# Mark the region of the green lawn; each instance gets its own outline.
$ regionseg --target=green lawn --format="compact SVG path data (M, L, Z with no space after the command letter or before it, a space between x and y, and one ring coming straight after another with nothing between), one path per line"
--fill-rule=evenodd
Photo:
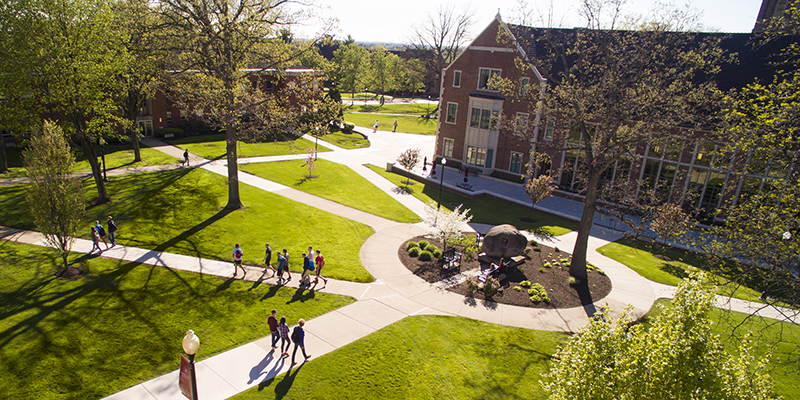
M705 263L698 254L673 248L665 250L662 246L626 239L621 239L615 242L610 243L598 249L598 252L627 266L642 276L652 281L669 285L677 286L681 279L689 276L692 271L697 271L696 266L701 266ZM741 299L759 302L760 292L740 285L733 293L729 293L731 285L725 286L725 279L717 282L720 294L726 294ZM668 257L674 261L667 262L654 256L660 254Z
M719 309L713 308L709 314L709 318L714 322L713 327L714 333L720 336L728 352L736 352L741 342L741 337L748 331L753 332L753 337L755 348L754 355L760 359L772 351L769 373L773 381L775 392L787 400L800 398L800 374L797 368L797 364L800 339L800 326L770 319L764 319L737 312L731 312ZM666 300L658 300L655 306L643 319L644 323L660 313L659 305L670 306L672 301Z
M547 397L539 385L540 374L547 371L551 354L569 337L565 334L500 326L464 318L436 316L418 316L406 318L342 348L307 363L273 379L263 381L261 385L232 398L239 400L262 399L462 399L543 399Z
M142 161L138 163L133 163L134 153L132 144L110 144L104 146L106 167L108 171L121 168L137 167L178 163L181 161L162 152L145 146L140 146L140 153ZM14 147L6 149L7 160L11 173L7 175L0 175L0 178L25 177L28 172L24 169L20 154L22 148ZM90 172L91 168L86 158L79 149L72 149L77 154L76 159L75 172ZM98 163L101 163L102 168L101 158L98 157Z
M321 136L321 139L339 147L346 149L366 148L370 146L370 141L357 133L348 133L337 131Z
M356 104L352 106L346 106L345 111L351 112L374 113L397 114L405 114L419 116L432 113L436 109L436 105L421 104L417 103L404 103L402 104L386 104L382 106L378 105L360 105Z
M435 135L436 131L437 119L426 119L416 116L398 116L379 114L369 114L349 113L345 112L345 120L358 126L369 128L366 132L361 133L372 134L372 130L375 120L380 121L379 130L386 131L391 131L394 121L398 122L397 132L428 135Z
M497 225L502 224L510 224L515 226L519 229L526 230L549 236L559 236L577 229L577 223L545 213L534 211L533 216L535 223L524 222L519 218L528 218L531 214L531 209L486 196L471 199L443 190L441 194L441 206L451 210L459 204L464 204L464 208L469 208L473 217L472 222ZM417 198L426 203L437 200L440 192L438 185L428 185L412 179L407 191ZM380 174L393 183L406 190L406 178L394 173L386 172L385 168L369 165L372 170Z
M244 184L240 184L240 194L246 208L231 212L222 208L227 202L227 178L199 169L180 169L168 171L117 176L106 185L113 202L87 208L84 226L79 232L83 238L88 238L90 223L96 219L103 221L112 214L119 226L118 241L126 245L212 259L231 260L231 250L237 242L243 247L245 264L261 265L265 243L269 242L273 249L288 249L292 269L299 271L302 266L300 254L310 245L322 250L326 258L326 277L361 282L373 281L373 277L364 269L359 258L359 248L374 231L367 226ZM0 186L0 219L4 225L35 230L25 198L25 185ZM96 198L96 190L91 180L85 180L87 199Z
M98 399L178 368L182 337L188 329L194 329L201 341L198 355L201 360L268 335L266 317L274 307L290 321L318 316L353 302L352 298L215 277L93 257L74 255L71 259L74 265L88 269L88 274L78 281L59 280L52 275L61 259L50 250L42 247L0 242L0 349L0 392L5 399Z
M243 158L295 154L304 154L307 148L315 149L315 142L302 137L294 140L280 141L248 144L239 140L237 154L239 158ZM216 135L194 136L165 140L165 141L182 149L188 149L190 153L209 160L225 158L226 154L225 134L214 134ZM318 152L326 152L331 150L322 146L318 146Z
M362 211L400 222L407 222L414 223L422 220L417 215L386 193L379 189L347 166L325 160L319 159L313 172L314 178L305 178L309 171L300 160L241 165L242 171L342 204Z

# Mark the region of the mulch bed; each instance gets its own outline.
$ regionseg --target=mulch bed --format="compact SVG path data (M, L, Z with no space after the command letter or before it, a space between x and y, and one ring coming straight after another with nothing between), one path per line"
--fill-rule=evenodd
M575 286L569 285L568 280L570 276L566 266L555 266L553 262L567 258L571 263L571 255L562 251L556 253L554 248L538 244L539 251L534 251L532 246L527 258L519 267L509 269L506 279L501 282L503 289L489 300L499 303L518 306L549 309L577 307L595 302L605 297L610 293L612 285L610 279L594 270L588 271L588 281ZM453 276L459 273L480 268L488 268L489 264L474 260L470 262L462 262L461 268L448 271L443 270L438 261L423 262L408 255L406 244L410 241L417 242L425 238L420 236L411 239L403 244L398 250L399 259L413 273L431 284ZM520 282L527 281L541 284L546 290L551 301L550 303L541 302L535 303L531 300L526 288L520 288ZM486 300L482 291L470 292L465 282L447 289L477 300ZM551 268L543 267L546 262L551 262ZM432 243L438 247L442 246L438 243ZM519 291L513 289L519 287Z
M83 274L82 270L76 267L70 267L68 268L63 268L58 270L53 274L58 278L64 280L74 281L80 279Z

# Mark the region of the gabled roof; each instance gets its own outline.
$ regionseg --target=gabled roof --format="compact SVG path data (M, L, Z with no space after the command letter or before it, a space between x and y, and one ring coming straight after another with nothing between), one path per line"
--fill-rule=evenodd
M728 90L734 88L741 88L755 81L762 83L768 83L772 81L776 73L780 68L774 64L780 60L779 52L795 39L786 37L766 42L761 40L763 35L748 33L690 33L674 32L669 34L691 36L691 40L698 43L708 38L718 38L721 49L730 54L736 53L738 62L723 64L719 73L712 78L720 90ZM519 25L506 24L515 41L535 64L545 50L543 45L537 39L546 35L566 43L576 38L576 34L581 28L572 29L538 28ZM637 35L642 33L635 31L613 31L617 34L624 35Z

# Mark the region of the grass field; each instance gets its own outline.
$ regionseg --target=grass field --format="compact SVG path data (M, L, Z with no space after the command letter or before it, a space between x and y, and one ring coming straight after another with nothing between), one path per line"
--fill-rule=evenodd
M366 148L371 146L369 140L356 133L348 133L337 131L321 136L321 139L339 147L347 149Z
M59 280L52 275L61 262L58 256L46 248L0 242L0 351L0 398L21 400L82 399L98 399L178 368L182 337L188 329L194 329L201 341L199 356L202 360L269 334L265 319L273 307L291 321L318 316L353 302L352 298L221 278L87 256L72 255L72 262L88 270L88 274L78 281Z
M459 204L464 204L463 208L469 208L473 217L472 222L497 225L502 224L510 224L515 226L519 229L526 230L549 236L559 236L577 229L577 223L547 214L534 211L532 215L536 222L532 223L522 221L521 218L528 218L531 214L530 208L520 206L489 197L482 197L471 199L443 190L441 194L441 206L451 210ZM385 168L369 165L368 167L420 200L426 203L437 200L439 195L439 185L429 185L412 179L410 184L406 190L406 178L397 174L386 172Z
M392 131L394 121L398 122L397 132L428 135L435 135L436 131L437 119L424 119L417 116L399 116L378 114L345 113L345 120L358 126L368 128L369 130L361 133L372 134L372 128L375 120L379 120L379 131Z
M546 398L539 384L540 374L548 369L550 356L568 336L560 333L529 330L496 325L464 318L436 316L419 316L406 318L377 332L292 370L288 373L263 382L259 386L232 398L239 400L266 399L445 399L542 399Z
M372 214L396 221L413 223L421 221L418 216L392 197L375 186L347 166L325 160L319 159L313 172L314 178L307 178L308 169L304 167L303 161L296 160L242 165L242 170L260 177Z
M673 248L667 250L660 246L627 239L622 239L615 242L610 243L598 249L598 252L627 266L642 276L652 281L669 285L677 286L681 279L689 276L692 271L698 271L697 266L705 263L697 254ZM735 292L728 293L731 285L724 285L727 281L723 278L717 277L720 281L716 282L719 287L720 294L725 294L745 300L760 302L759 298L761 293L746 287L738 286ZM661 255L669 257L673 261L667 262L654 256Z
M386 104L382 106L378 105L363 105L356 104L352 106L345 106L345 112L377 113L394 114L404 114L418 116L429 114L433 112L436 108L436 105L413 103L404 103L402 104Z
M307 148L313 149L316 147L312 136L307 136L313 140L309 140L304 137L293 140L259 143L245 143L239 140L238 145L237 156L241 158L295 154L304 154ZM226 143L224 134L214 134L216 135L194 136L165 140L165 141L182 149L187 149L190 153L209 160L225 158L226 154ZM322 146L318 146L318 152L326 152L331 150Z
M261 265L265 243L269 242L274 250L286 248L289 252L292 270L300 271L302 266L300 254L310 245L322 250L326 258L326 277L362 282L373 281L372 277L363 267L358 256L360 247L373 232L370 227L244 184L240 184L240 192L245 208L235 211L222 209L227 202L227 179L201 169L181 169L169 171L117 176L106 185L113 202L87 208L83 227L78 234L88 239L90 224L97 219L104 221L111 214L119 226L118 242L131 246L212 259L231 260L231 251L235 243L240 243L244 251L244 263L255 265ZM0 186L0 218L4 225L35 230L25 198L25 185ZM84 181L87 199L96 198L96 191L92 181Z
M179 163L181 161L160 151L143 146L140 146L140 153L142 161L138 163L133 162L134 157L133 146L130 144L110 144L104 146L106 166L107 171L122 168ZM19 147L6 148L7 160L11 173L6 175L0 174L0 178L22 177L27 176L27 172L23 166ZM72 149L76 156L75 172L90 172L91 168L85 156L77 149ZM98 163L101 163L101 158L98 157Z

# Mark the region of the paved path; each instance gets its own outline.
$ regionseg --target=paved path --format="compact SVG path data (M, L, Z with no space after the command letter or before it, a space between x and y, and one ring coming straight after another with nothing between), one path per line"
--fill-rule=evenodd
M355 297L357 302L309 321L306 325L308 351L316 357L330 352L408 316L426 314L461 316L494 323L533 329L573 332L588 323L588 316L607 303L617 315L630 303L635 317L643 316L651 307L656 298L671 296L675 288L648 281L626 267L597 253L596 249L620 237L619 231L595 224L589 244L588 260L606 272L613 282L612 293L595 304L568 309L550 310L511 306L468 299L442 289L440 285L427 283L414 275L395 257L398 248L406 239L428 232L424 224L402 224L356 210L240 171L239 181L371 226L376 231L359 250L362 263L378 280L368 284L329 280L327 284L312 289ZM274 358L267 337L206 359L200 355L197 368L199 391L205 399L225 399L289 370L288 361ZM433 149L433 137L379 131L370 135L371 148L347 150L325 143L333 152L320 153L319 157L347 165L418 214L424 215L424 205L363 165L367 163L378 165L394 159L406 148ZM107 257L224 277L233 277L231 263L121 246L102 252ZM177 387L177 370L111 396L107 399L184 399ZM41 234L0 227L0 238L43 246ZM192 165L223 175L228 174L223 160L209 161L192 156ZM249 268L245 279L273 284L278 283L260 268ZM182 157L183 150L151 139L144 144L177 157ZM553 239L549 244L567 249L573 246L578 233L573 232ZM474 184L493 185L516 197L513 186L500 186L504 182L470 177ZM552 210L575 219L574 203L555 202ZM277 156L241 160L242 163L293 159L299 156ZM747 312L753 305L746 302L730 301L729 308ZM89 253L91 241L77 240L73 251ZM485 233L488 227L475 224L475 228ZM289 286L296 287L297 278Z

